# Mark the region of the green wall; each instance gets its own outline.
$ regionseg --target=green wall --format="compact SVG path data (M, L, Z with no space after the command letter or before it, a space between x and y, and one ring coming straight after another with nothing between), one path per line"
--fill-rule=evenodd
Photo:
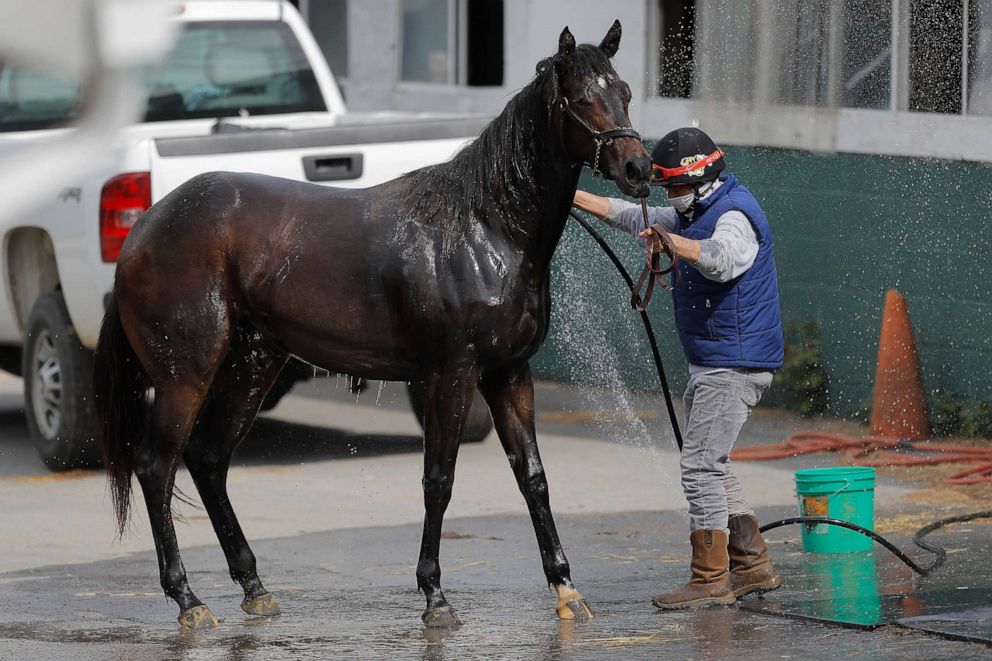
M732 147L727 149L728 167L752 190L766 211L774 230L783 320L815 320L820 327L824 356L831 379L831 411L845 415L865 405L871 392L885 290L895 288L907 298L922 364L923 378L927 392L948 391L969 400L992 398L992 252L992 165L933 160ZM656 388L657 382L638 316L629 309L626 289L610 263L576 222L570 221L555 259L552 286L555 301L551 334L533 363L537 374L546 378L589 382L611 387ZM672 324L670 297L661 290L652 302L651 314L673 389L684 389L685 365ZM602 225L602 231L632 271L639 271L643 255L629 236ZM602 195L618 195L614 184L585 175L579 186ZM661 203L660 190L652 195L652 203Z

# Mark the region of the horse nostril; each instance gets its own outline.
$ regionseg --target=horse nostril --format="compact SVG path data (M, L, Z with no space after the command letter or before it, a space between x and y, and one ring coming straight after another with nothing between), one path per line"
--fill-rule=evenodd
M625 177L628 182L633 183L639 183L647 180L647 173L639 159L631 159L626 162L625 169Z

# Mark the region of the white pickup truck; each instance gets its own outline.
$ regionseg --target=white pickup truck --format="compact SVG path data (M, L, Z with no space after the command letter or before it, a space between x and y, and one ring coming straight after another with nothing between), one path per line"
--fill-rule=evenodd
M96 342L120 247L134 221L151 205L192 176L212 170L247 171L343 187L373 186L425 165L445 161L486 123L482 117L387 113L347 113L338 86L305 22L290 4L273 0L194 0L180 4L178 39L170 56L143 76L147 98L143 121L121 130L113 146L119 154L113 168L93 171L23 218L0 218L0 368L23 376L28 427L41 456L53 470L99 463L91 390L91 350ZM80 109L80 84L56 75L0 64L0 157L58 137ZM285 392L302 371L291 362L267 404ZM476 412L475 441L487 435L491 424L486 411Z

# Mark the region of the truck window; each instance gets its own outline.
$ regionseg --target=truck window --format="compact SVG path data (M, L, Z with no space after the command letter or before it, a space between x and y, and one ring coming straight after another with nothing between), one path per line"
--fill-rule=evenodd
M20 131L46 128L71 121L77 116L80 105L80 85L75 81L61 73L35 68L0 64L0 131Z
M147 96L144 121L164 121L200 118L319 111L326 111L326 106L309 63L289 25L276 21L218 22L184 23L173 50L162 62L143 71L141 83ZM63 74L0 63L0 131L19 131L49 128L69 124L77 117L82 101L82 85Z
M148 97L145 121L163 121L193 118L317 111L325 111L326 107L309 63L289 26L281 22L246 21L242 22L207 22L189 23L181 33L173 50L163 62L147 71L144 76Z

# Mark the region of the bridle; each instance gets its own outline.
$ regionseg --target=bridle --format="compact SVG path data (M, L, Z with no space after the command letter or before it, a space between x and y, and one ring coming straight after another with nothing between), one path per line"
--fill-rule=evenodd
M646 263L636 284L632 290L631 307L641 312L647 309L656 281L667 290L675 289L665 281L664 276L675 269L676 287L679 283L681 274L678 269L678 260L669 238L669 233L658 224L651 225L648 218L647 205L647 198L640 198L645 229L652 229L659 237L663 246L663 252L667 254L671 261L667 268L662 268L660 258L662 253L654 251L653 243L650 239L646 239ZM601 150L604 145L609 146L615 138L633 138L641 141L641 135L631 127L617 127L603 131L597 131L573 110L567 98L559 89L558 93L559 121L559 138L563 151L568 154L564 139L564 131L565 115L569 117L592 137L595 144L591 154L592 158L572 165L586 165L591 168L593 176L603 176L598 167ZM640 291L646 281L647 288L642 299Z
M618 127L602 131L596 131L581 117L573 110L566 96L559 92L559 100L558 105L560 110L559 137L563 149L568 153L564 141L564 124L566 114L591 136L594 142L594 147L591 153L592 158L580 163L590 167L594 176L602 176L602 172L598 168L601 150L604 145L609 146L614 138L632 138L642 141L639 133L631 127Z

